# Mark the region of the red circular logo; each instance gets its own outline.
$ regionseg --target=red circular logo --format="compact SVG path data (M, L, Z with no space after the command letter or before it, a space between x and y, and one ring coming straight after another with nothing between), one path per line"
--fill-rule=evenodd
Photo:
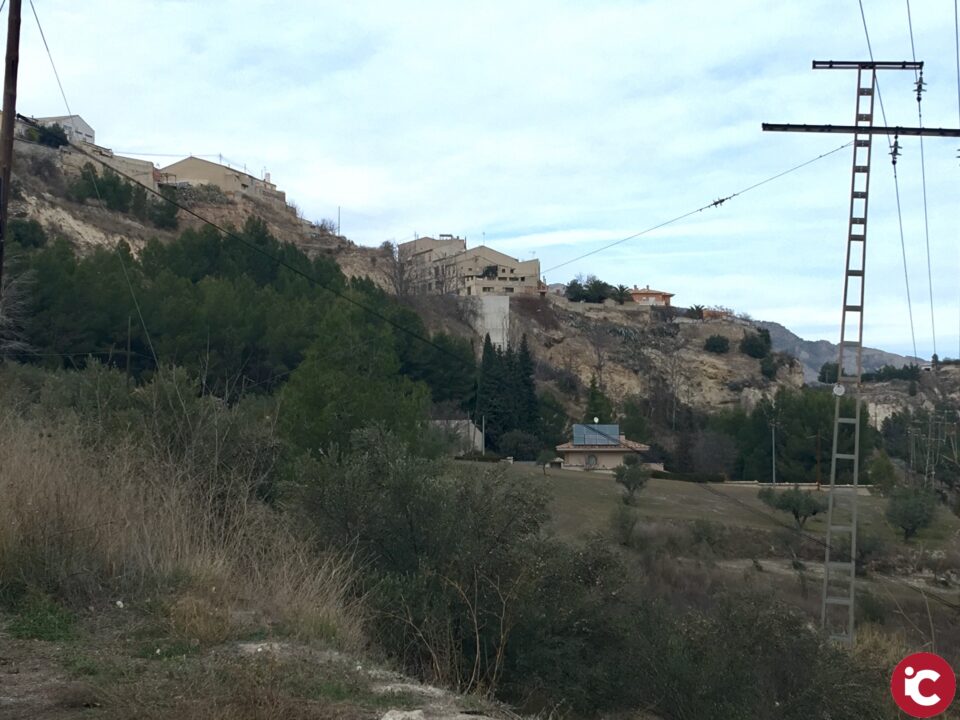
M950 666L943 658L931 653L915 653L905 658L894 669L891 680L891 692L896 703L901 710L915 718L929 718L944 712L954 699L956 688L956 677Z

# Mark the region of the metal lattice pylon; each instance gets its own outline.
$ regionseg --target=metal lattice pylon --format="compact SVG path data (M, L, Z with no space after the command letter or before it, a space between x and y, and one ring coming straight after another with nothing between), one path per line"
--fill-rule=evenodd
M853 643L856 572L857 508L860 450L862 352L868 209L872 150L872 133L864 132L854 134L850 205L847 239L837 376L828 504L825 557L821 609L821 623L831 638L849 645ZM858 68L855 127L867 129L873 126L876 74L875 70ZM835 546L839 538L847 538L841 549ZM843 402L851 394L853 403Z
M873 135L960 137L960 128L882 127L874 125L874 97L877 91L876 70L922 70L924 63L915 61L872 61L813 61L813 69L858 70L855 125L807 125L763 123L764 131L839 133L853 135L853 162L838 366L828 505L828 515L821 613L822 626L832 639L851 645L854 638L855 569L857 537L857 494L859 471L863 321L868 199ZM851 350L855 358L855 372L848 372ZM895 163L900 150L898 140L891 154ZM835 547L840 538L848 538L848 542Z

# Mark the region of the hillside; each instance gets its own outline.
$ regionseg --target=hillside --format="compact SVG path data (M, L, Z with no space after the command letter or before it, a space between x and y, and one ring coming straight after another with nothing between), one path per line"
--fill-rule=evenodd
M801 338L779 323L767 321L757 321L757 325L769 331L774 350L787 353L798 359L802 365L804 380L808 383L816 382L821 367L826 363L836 363L838 358L838 345L825 340L809 341ZM865 371L874 371L886 365L900 367L906 364L923 362L918 358L912 358L864 346L862 356L863 367Z
M743 318L699 319L672 308L570 302L560 297L395 297L384 291L392 257L385 248L361 249L326 232L312 237L293 212L207 191L177 191L179 199L237 232L224 235L181 213L174 233L169 205L123 203L134 191L105 174L102 194L86 179L57 176L55 160L39 154L39 166L21 168L18 213L13 276L20 296L1 340L23 338L0 368L0 497L0 664L19 677L0 689L0 713L56 717L405 718L498 714L482 701L493 697L522 712L580 717L763 717L776 698L804 717L880 717L888 681L886 657L840 653L817 634L805 564L817 555L789 527L748 517L769 512L751 484L707 485L728 478L759 480L779 465L780 485L807 481L821 465L812 439L834 409L829 391L782 392L780 446L768 441L773 393L804 384L799 362L771 351L769 338ZM638 497L624 497L608 475L546 472L529 464L455 460L453 442L428 421L448 411L482 416L495 452L518 459L552 456L574 420L596 414L622 419L668 466ZM893 628L875 631L888 648L897 641L892 608L873 600L863 616ZM897 525L884 525L885 499L866 506L864 526L893 544ZM949 543L956 526L952 517L922 531L917 544ZM949 617L928 618L948 653L957 646ZM506 349L479 344L484 332L498 332ZM916 626L917 599L899 608ZM953 572L945 550L936 567ZM650 672L649 657L671 670Z

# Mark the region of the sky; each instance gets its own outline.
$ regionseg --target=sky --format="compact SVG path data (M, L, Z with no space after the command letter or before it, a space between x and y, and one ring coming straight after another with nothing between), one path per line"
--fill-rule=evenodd
M847 135L762 133L761 122L853 124L856 71L811 70L811 60L869 59L859 3L854 0L763 2L759 0L608 0L271 2L244 0L33 0L71 109L94 126L98 144L165 165L189 154L214 156L259 176L265 171L310 220L340 219L343 234L363 246L449 232L524 259L536 257L549 284L592 273L612 284L648 286L675 293L675 305L718 305L784 324L806 339L838 340L852 152L848 147L698 214L584 258L578 257L699 208L845 145ZM899 353L929 357L935 348L941 357L960 357L960 181L959 138L926 138L922 168L919 138L904 138L897 166L904 241L902 248L895 188L886 137L875 140L869 211L864 343ZM863 7L876 60L925 60L924 126L960 127L953 5L949 0L864 0ZM67 113L27 0L22 31L18 112L37 117ZM878 79L889 125L918 125L913 71L882 71ZM904 276L904 251L912 305L913 334ZM926 173L926 223L921 169Z

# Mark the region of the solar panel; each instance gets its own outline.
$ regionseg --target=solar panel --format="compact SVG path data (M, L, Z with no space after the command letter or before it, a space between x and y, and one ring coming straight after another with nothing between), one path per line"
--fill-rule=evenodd
M573 445L619 445L619 425L615 424L597 424L599 425L574 424L573 429Z

